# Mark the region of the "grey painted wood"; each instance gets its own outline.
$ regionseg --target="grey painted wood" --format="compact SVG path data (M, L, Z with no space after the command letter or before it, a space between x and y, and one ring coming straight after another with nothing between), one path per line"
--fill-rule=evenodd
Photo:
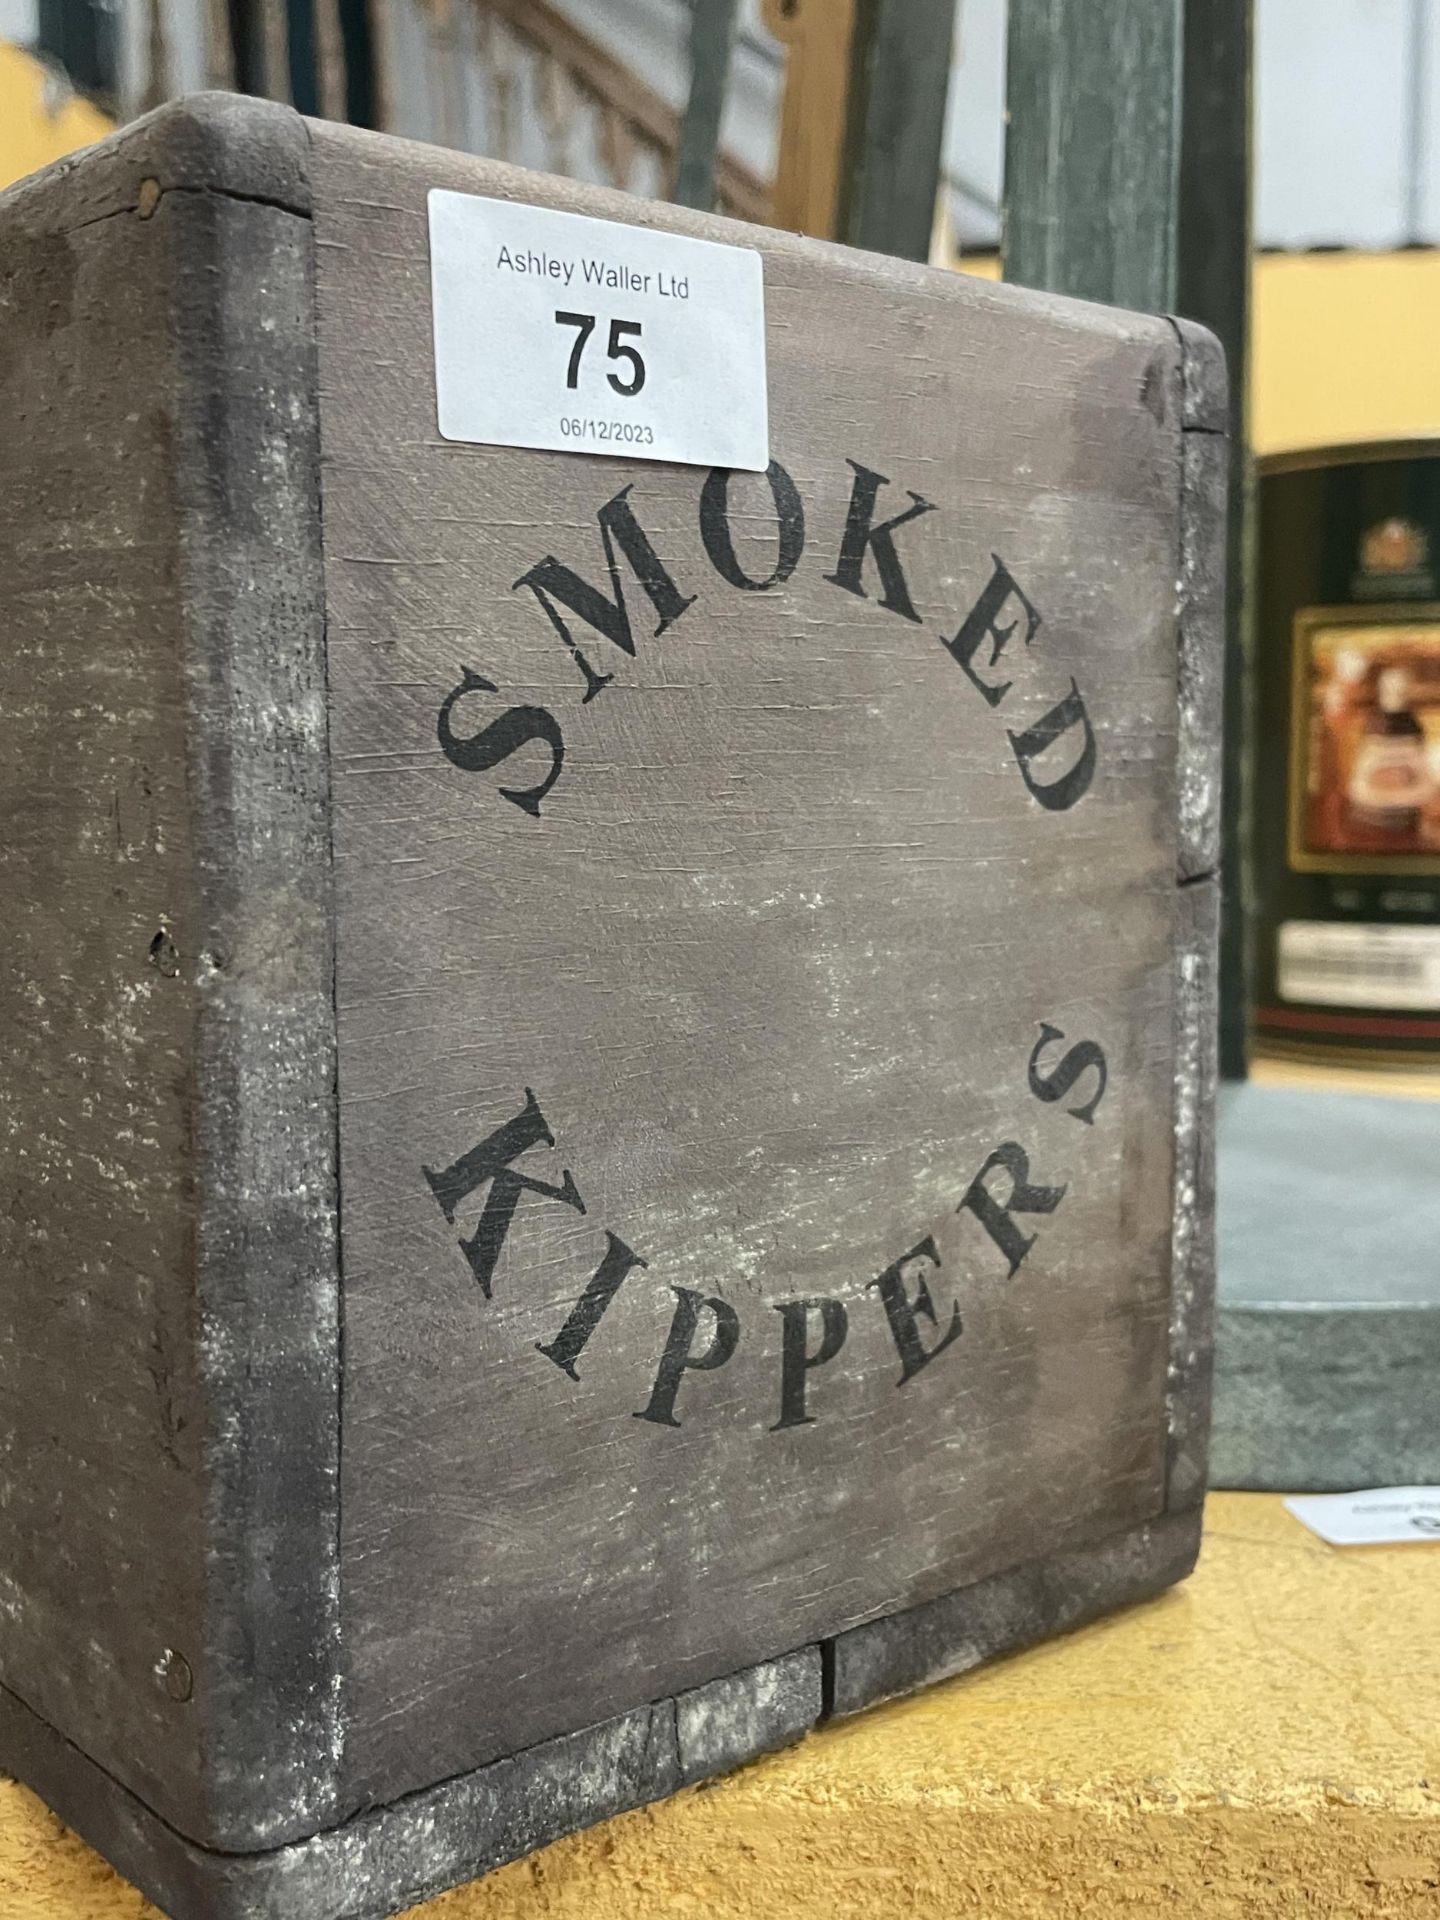
M600 1718L1160 1510L1171 1230L1172 914L1175 867L1175 595L1181 463L1179 342L1166 322L1091 311L764 235L774 449L805 502L807 552L783 590L738 594L714 573L696 527L702 472L443 444L434 435L424 196L430 185L546 197L573 209L751 243L749 229L318 127L314 163L335 802L347 1370L343 1578L353 1697L350 1792L384 1798L587 1718ZM1106 774L1093 802L1050 815L1027 798L1000 720L942 645L974 602L1000 553L1025 575L1046 623L1015 665L1010 710L1036 717L1077 676L1096 715ZM585 647L617 679L594 699L521 576L549 551L592 576L603 563L595 512L623 486L692 607L660 638L637 626L635 662ZM456 1243L472 1231L479 1195L448 1222L425 1181L520 1112L531 1088L557 1145L532 1155L534 1178L572 1176L589 1212L535 1200L519 1208L487 1302ZM567 771L534 820L435 754L437 711L466 666L505 691L463 722L477 728L515 700L551 707L566 729ZM848 456L937 504L902 537L915 622L830 584L853 482ZM948 1379L940 1362L898 1393L895 1350L870 1282L933 1233L945 1292L969 1317ZM1069 1195L1017 1281L958 1201L994 1146L1015 1138ZM679 1432L641 1422L678 1285L725 1298L744 1322L734 1361L688 1388ZM841 1296L851 1319L844 1366L815 1380L816 1425L777 1434L780 1301L796 1293ZM1026 1067L1044 1021L1110 1048L1108 1107L1092 1127L1027 1092ZM610 1230L650 1264L621 1289L571 1382L543 1354L601 1256ZM759 478L736 479L747 568L774 566L768 490ZM889 372L875 353L902 328L906 354Z
M1174 323L1182 344L1182 418L1185 431L1224 435L1229 431L1230 394L1226 358L1220 340L1211 330L1192 319L1174 318ZM1220 528L1222 553L1224 528Z
M179 1713L152 1676L167 1644L194 1650L202 1641L200 1401L185 1289L196 1210L186 1184L193 982L162 977L149 953L165 921L194 925L196 891L185 792L184 712L163 375L147 344L165 335L168 301L157 261L167 225L74 221L63 180L3 204L0 400L13 429L0 437L6 563L0 575L6 643L0 658L5 735L0 774L6 828L0 858L9 929L0 974L0 1026L5 1042L0 1318L5 1605L0 1611L0 1675L177 1822L197 1822L201 1731L196 1715ZM104 584L91 582L92 554L113 549ZM130 302L114 316L113 289L123 276L134 280Z
M1167 1508L1172 1511L1200 1505L1206 1488L1211 1405L1215 1279L1215 1157L1214 1106L1217 1070L1216 1001L1219 888L1214 875L1182 884L1176 893L1176 1048L1175 1167L1170 1345L1167 1387Z
M93 157L64 164L0 202L8 290L0 362L7 418L24 425L0 446L5 524L5 891L13 923L0 983L6 1042L3 1397L6 1608L0 1614L0 1672L8 1683L185 1832L216 1845L259 1845L310 1828L333 1810L337 1642L333 1031L310 250L297 117L251 104L169 108ZM166 1677L189 1672L192 1697L173 1699Z
M1215 1168L1214 1107L1218 1066L1217 1019L1223 687L1226 636L1228 401L1224 356L1216 337L1189 320L1174 322L1181 344L1182 474L1178 641L1178 827L1176 922L1176 1077L1173 1260L1167 1419L1167 1507L1173 1511L1201 1503L1207 1482L1213 1344Z
M1002 248L1006 281L1149 311L1165 311L1174 305L1176 278L1176 201L1180 124L1181 0L1010 0L1007 69L1006 145Z
M308 1839L255 1854L221 1855L193 1846L5 1689L0 1688L0 1757L35 1787L73 1829L110 1859L174 1920L376 1920L527 1854L568 1833L656 1799L799 1739L821 1716L820 1651L811 1647L743 1674L733 1675L431 1787L396 1807L376 1809Z
M1252 641L1246 623L1253 489L1247 417L1252 241L1253 54L1254 0L1188 0L1185 7L1182 133L1180 150L1176 306L1180 312L1207 326L1222 343L1230 372L1230 398L1224 425L1232 448L1227 495L1227 546L1236 559L1225 579L1225 731L1219 1041L1222 1076L1242 1078L1246 1070L1250 997L1242 823L1247 666Z
M1219 868L1223 757L1223 701L1227 624L1227 545L1229 442L1225 432L1226 366L1217 339L1191 323L1177 322L1182 341L1185 424L1180 580L1179 748L1180 806L1179 878L1189 880L1215 873Z
M0 510L16 542L2 727L16 925L1 1009L17 1060L1 1457L13 1506L0 1564L21 1601L0 1622L0 1755L181 1920L376 1915L795 1736L822 1715L821 1664L856 1701L995 1647L1180 1577L1203 1454L1207 1292L1207 888L1188 855L1213 828L1178 762L1204 753L1214 547L1209 348L1185 327L938 274L230 102L181 105L0 202L14 300L0 348L13 413L46 429L0 448ZM435 431L424 194L439 184L764 248L773 446L802 503L805 537L777 570L775 478L448 444ZM629 615L662 608L662 560L684 610L632 623L632 654L567 613L593 681L522 580L547 555L606 587L599 509L623 495L661 559L615 562ZM548 1134L511 1151L524 1180L492 1269L461 1246L503 1186L442 1177L533 1100ZM730 1359L682 1374L674 1426L643 1418L686 1287L739 1329ZM1066 767L1057 741L1022 778L1024 731L1082 688L1096 771L1073 807L1040 804ZM786 1422L780 1367L796 1304L824 1297L849 1316L844 1347L804 1373L809 1424ZM456 750L513 707L545 710L565 737L563 772L533 814L506 799L547 772L543 737L498 760ZM1000 557L1040 617L991 643L959 638ZM560 1354L557 1333L618 1237L637 1254L587 1341ZM1004 1248L971 1185L989 1167L1002 1206L1014 1174L1040 1188ZM911 1324L923 1356L959 1307L956 1338L902 1379L904 1307L927 1274L936 1317ZM914 508L889 550L846 533L868 471L882 517ZM1104 1048L1104 1098L1094 1063L1058 1087L1068 1045Z
M678 1777L681 1785L691 1785L794 1741L818 1722L824 1710L821 1649L817 1646L803 1648L772 1661L708 1683L678 1696L674 1703Z
M1194 1566L1200 1543L1201 1521L1199 1507L1169 1515L1114 1538L1062 1552L942 1596L906 1614L879 1620L836 1637L830 1651L830 1711L839 1717L965 1672L1000 1654L1081 1625L1114 1608L1151 1597L1186 1576Z
M940 170L957 0L876 0L874 7L861 7L855 31L863 39L856 82L860 113L841 197L843 234L850 244L917 261L929 260Z

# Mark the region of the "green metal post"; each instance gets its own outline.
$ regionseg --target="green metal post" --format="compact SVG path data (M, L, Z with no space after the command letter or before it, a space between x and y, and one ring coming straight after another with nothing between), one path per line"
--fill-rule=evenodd
M1182 0L1010 0L1003 248L1005 280L1151 312L1173 308L1176 282Z
M690 34L691 79L688 103L682 123L672 199L676 203L709 211L714 205L716 163L720 144L721 124L735 37L737 0L693 0Z

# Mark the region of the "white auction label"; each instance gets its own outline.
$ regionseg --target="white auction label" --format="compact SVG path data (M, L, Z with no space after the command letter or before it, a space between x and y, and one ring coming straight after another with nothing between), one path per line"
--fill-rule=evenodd
M428 195L434 336L439 431L451 440L764 471L769 461L763 274L758 251L512 202L434 189Z
M1399 1487L1329 1495L1301 1495L1285 1497L1284 1504L1301 1522L1327 1542L1340 1546L1440 1541L1440 1487Z

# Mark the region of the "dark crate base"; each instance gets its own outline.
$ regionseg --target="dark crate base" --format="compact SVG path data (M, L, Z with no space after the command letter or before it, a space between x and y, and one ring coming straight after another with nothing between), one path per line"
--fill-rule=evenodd
M22 1780L174 1920L379 1920L612 1815L635 1808L793 1742L831 1714L846 1714L967 1670L988 1659L1159 1593L1188 1574L1198 1553L1201 1515L1198 1508L993 1577L929 1603L459 1776L292 1845L259 1854L221 1854L191 1844L9 1692L0 1688L0 1768Z

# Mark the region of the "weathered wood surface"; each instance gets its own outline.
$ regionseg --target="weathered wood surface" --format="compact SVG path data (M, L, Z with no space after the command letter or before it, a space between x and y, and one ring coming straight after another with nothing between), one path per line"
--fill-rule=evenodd
M1061 306L765 235L773 449L804 503L805 549L783 584L743 593L718 575L697 525L703 472L444 444L435 434L424 195L432 185L514 195L704 234L724 226L334 129L315 129L314 168L334 785L346 1357L342 1572L353 1718L346 1765L356 1795L388 1794L1155 1514L1163 1504L1175 1082L1171 973L1177 842L1175 601L1182 466L1180 343L1166 322ZM597 510L622 491L688 607L664 627L626 570L634 659L561 607L593 672L615 677L595 694L523 576L549 555L606 588ZM458 1173L448 1221L421 1169L447 1170L524 1111L530 1089L549 1132L517 1169L584 1198L521 1195L486 1300L462 1251L489 1190ZM540 786L553 764L544 742L478 779L435 753L437 715L466 668L501 690L449 710L467 739L514 705L545 707L565 730L564 772L532 818L499 792ZM1047 812L1028 795L1008 737L1048 711L1075 681L1094 723L1100 772L1072 810ZM962 1199L1002 1143L1022 1145L1033 1181L1067 1190L1017 1275ZM679 1288L722 1300L739 1320L733 1357L684 1381L675 1430L644 1419ZM947 649L1000 555L1043 619L979 677L1014 689L994 709ZM941 1266L915 1258L905 1282L931 1281L939 1334L958 1304L964 1336L905 1385L874 1281L931 1235ZM850 1321L842 1358L808 1376L810 1425L779 1430L783 1301L838 1298ZM833 584L856 474L886 475L875 518L934 502L894 536L904 580L886 609L873 557L855 594ZM1076 1122L1095 1075L1069 1101L1039 1103L1026 1080L1043 1024L1106 1049L1109 1085L1093 1125ZM611 1233L639 1256L569 1379L545 1353L599 1265ZM776 568L775 513L763 478L730 483L738 564L757 582Z
M817 1721L822 1709L819 1649L811 1648L569 1734L430 1787L397 1805L370 1809L313 1837L256 1853L219 1854L192 1844L16 1698L0 1688L0 1765L35 1788L64 1821L126 1873L174 1920L380 1920L458 1882L478 1876L583 1827L659 1798L796 1739ZM1146 1593L1161 1585L1162 1568L1150 1567Z
M956 20L956 0L885 0L864 12L858 30L866 41L863 69L855 75L854 129L848 154L849 178L842 196L845 238L853 245L916 261L930 260Z
M302 126L293 114L224 99L178 108L6 197L1 215L0 385L11 430L0 443L4 842L0 857L10 930L0 971L0 1029L5 1035L0 1382L4 1444L0 1678L167 1819L218 1847L273 1843L331 1817L334 1804L336 1324L329 875L309 233Z
M1184 1572L1203 1472L1208 1371L1216 459L1217 365L1206 337L1159 319L1081 308L328 127L250 102L184 104L0 203L14 298L0 314L0 381L31 434L0 448L0 501L14 537L4 715L13 921L2 1008L15 1059L8 1165L0 1755L183 1920L377 1913L791 1737L819 1718L1152 1590ZM436 432L424 194L431 185L514 197L764 248L774 467L769 477L446 443Z
M1218 1065L1217 1024L1222 685L1225 654L1228 443L1225 434L1228 404L1225 362L1215 338L1191 322L1179 319L1183 420L1178 631L1178 887L1175 944L1175 1159L1168 1408L1167 1504L1172 1510L1200 1504L1206 1485L1214 1338L1215 1254L1215 1096Z

